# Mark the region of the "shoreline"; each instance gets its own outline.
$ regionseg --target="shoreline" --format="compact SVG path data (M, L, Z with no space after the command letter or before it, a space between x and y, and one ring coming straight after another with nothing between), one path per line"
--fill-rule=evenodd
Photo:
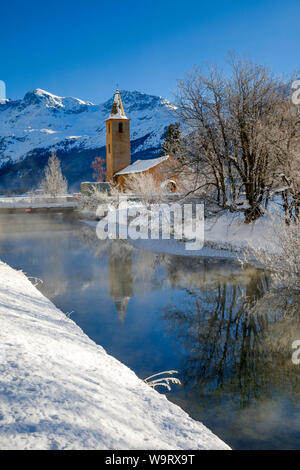
M141 450L168 449L172 450L231 449L201 423L190 418L182 409L148 386L129 368L110 355L100 346L95 343L69 318L37 290L25 275L0 261L0 334L1 340L0 359L0 369L2 384L0 407L0 449L88 449Z

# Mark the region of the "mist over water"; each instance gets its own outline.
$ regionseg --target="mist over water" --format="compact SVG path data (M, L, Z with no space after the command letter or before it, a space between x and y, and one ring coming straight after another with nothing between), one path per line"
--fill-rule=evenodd
M66 313L72 311L71 317L94 341L131 368L142 378L164 370L177 369L183 385L174 387L167 397L179 405L194 418L201 421L233 448L244 449L300 449L299 367L292 363L291 342L300 338L299 301L291 292L271 293L269 276L250 267L243 270L233 261L169 255L138 250L126 241L99 241L93 229L73 218L60 215L42 216L28 214L24 215L0 216L0 259L30 276L44 280L38 287L55 305Z

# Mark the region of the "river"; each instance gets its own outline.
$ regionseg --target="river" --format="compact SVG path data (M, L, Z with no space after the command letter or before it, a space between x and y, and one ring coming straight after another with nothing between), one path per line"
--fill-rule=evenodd
M289 313L290 306L296 300L282 291L278 297L270 291L270 280L268 275L251 267L242 269L237 262L231 260L170 255L138 249L126 241L99 241L94 230L72 216L53 215L43 216L27 214L0 216L0 259L15 268L22 269L48 298L79 325L86 334L109 353L131 368L142 378L170 369L177 370L182 386L174 385L171 392L160 389L169 399L180 406L195 419L201 421L234 449L300 449L299 365L293 365L291 343L300 337L300 314Z

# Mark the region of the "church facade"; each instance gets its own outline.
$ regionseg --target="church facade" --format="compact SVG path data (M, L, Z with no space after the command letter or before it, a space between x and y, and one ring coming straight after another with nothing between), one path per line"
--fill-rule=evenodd
M173 164L169 156L164 156L152 159L145 160L141 160L131 163L130 126L130 120L126 116L119 91L117 89L113 103L111 113L106 122L106 181L112 183L116 184L122 189L126 189L126 183L129 177L135 174L151 174L161 185L167 185L171 192L176 190L177 182L175 176L171 179L168 177Z

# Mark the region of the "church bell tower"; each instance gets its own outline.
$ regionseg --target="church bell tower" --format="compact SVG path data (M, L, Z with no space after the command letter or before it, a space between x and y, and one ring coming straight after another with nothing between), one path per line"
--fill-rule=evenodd
M110 116L106 121L106 180L111 181L114 174L130 165L131 161L130 132L130 121L125 114L119 91L117 89L114 99Z

